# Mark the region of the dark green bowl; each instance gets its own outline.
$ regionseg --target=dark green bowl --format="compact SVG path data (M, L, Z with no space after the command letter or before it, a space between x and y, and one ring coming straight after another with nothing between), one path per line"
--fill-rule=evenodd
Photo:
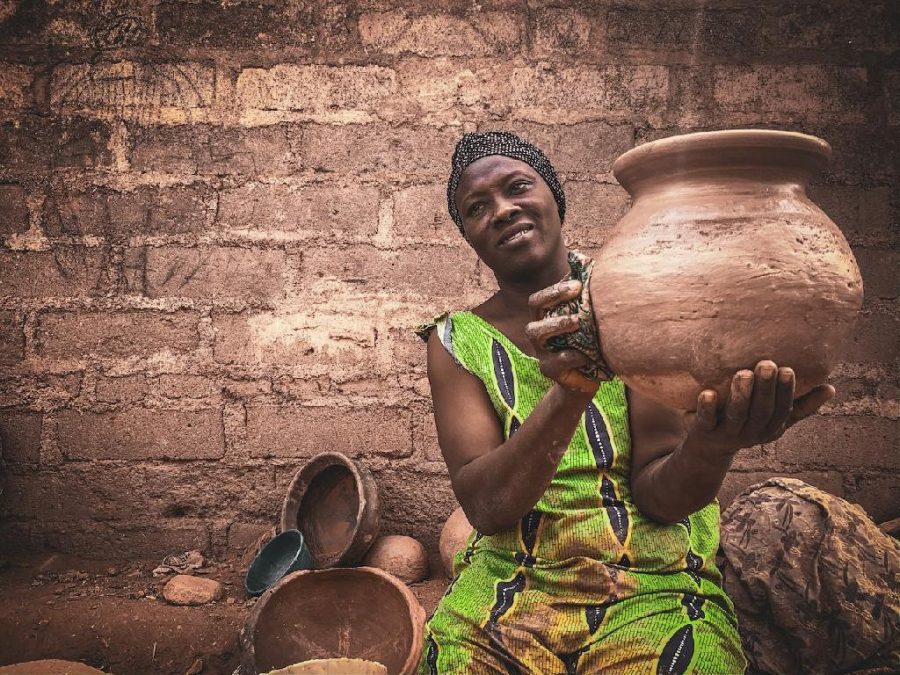
M313 567L313 561L302 534L299 530L294 529L284 531L268 542L255 558L247 572L245 580L245 587L248 593L253 596L259 596L283 577L295 571L310 569Z

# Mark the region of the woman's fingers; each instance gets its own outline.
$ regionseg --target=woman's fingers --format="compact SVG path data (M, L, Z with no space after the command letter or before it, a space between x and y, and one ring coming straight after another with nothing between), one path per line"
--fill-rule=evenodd
M736 373L732 379L729 397L724 413L723 428L728 434L738 435L746 424L754 386L754 372L746 369Z
M698 397L697 408L695 416L695 423L698 428L703 431L708 432L714 431L718 423L718 418L716 409L718 396L714 390L703 390Z
M577 316L569 315L563 315L534 321L527 324L525 330L527 336L535 346L543 349L547 339L554 336L575 331L579 325L579 320Z
M753 390L745 433L752 438L760 437L771 421L775 407L777 367L775 363L769 360L763 360L756 365L753 381Z
M793 408L793 402L795 387L795 375L793 370L788 367L778 368L776 379L774 409L769 423L765 431L766 439L771 440L781 435L786 427L791 416Z
M789 427L814 413L824 404L833 398L835 394L835 390L833 386L828 384L824 384L816 387L804 396L797 399L793 403L793 409L787 425Z
M563 303L578 297L582 289L582 285L580 281L572 280L565 280L554 285L536 292L529 297L529 305L532 315L533 320L536 321L543 319L546 310Z

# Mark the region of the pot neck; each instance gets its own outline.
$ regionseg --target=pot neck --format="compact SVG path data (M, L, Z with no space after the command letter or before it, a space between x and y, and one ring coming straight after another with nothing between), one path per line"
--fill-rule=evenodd
M718 192L738 190L742 192L804 191L813 176L828 168L831 155L830 145L820 139L796 133L761 130L736 130L732 131L697 133L663 139L640 146L626 153L615 162L613 171L620 184L636 199L647 193L675 189L696 192Z

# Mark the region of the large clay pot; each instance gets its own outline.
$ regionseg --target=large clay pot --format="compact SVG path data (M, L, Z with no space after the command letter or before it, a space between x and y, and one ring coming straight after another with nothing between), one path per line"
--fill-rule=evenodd
M828 167L832 150L824 140L803 134L765 130L734 130L690 134L662 139L632 149L617 159L612 172L633 198L633 206L614 229L596 259L589 280L590 298L605 364L629 386L677 409L694 410L700 390L713 387L724 401L734 373L767 358L796 370L798 397L826 380L851 332L862 301L862 281L854 256L839 229L804 192L812 176Z
M315 456L297 472L288 490L282 506L280 525L281 532L297 528L304 536L315 568L352 565L361 560L377 536L380 526L380 509L377 488L374 478L365 466L337 452L325 452Z
M296 572L284 578L265 593L254 607L241 633L243 675L253 675L315 659L358 658L383 664L392 675L411 675L416 671L422 650L425 613L412 592L398 579L378 568L361 567Z

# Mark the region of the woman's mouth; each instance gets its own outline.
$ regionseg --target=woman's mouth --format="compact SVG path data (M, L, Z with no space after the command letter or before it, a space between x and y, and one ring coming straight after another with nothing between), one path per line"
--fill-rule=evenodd
M503 236L498 242L496 246L500 247L509 246L525 240L533 229L533 225L527 224L521 224L523 225L513 227L507 232Z

